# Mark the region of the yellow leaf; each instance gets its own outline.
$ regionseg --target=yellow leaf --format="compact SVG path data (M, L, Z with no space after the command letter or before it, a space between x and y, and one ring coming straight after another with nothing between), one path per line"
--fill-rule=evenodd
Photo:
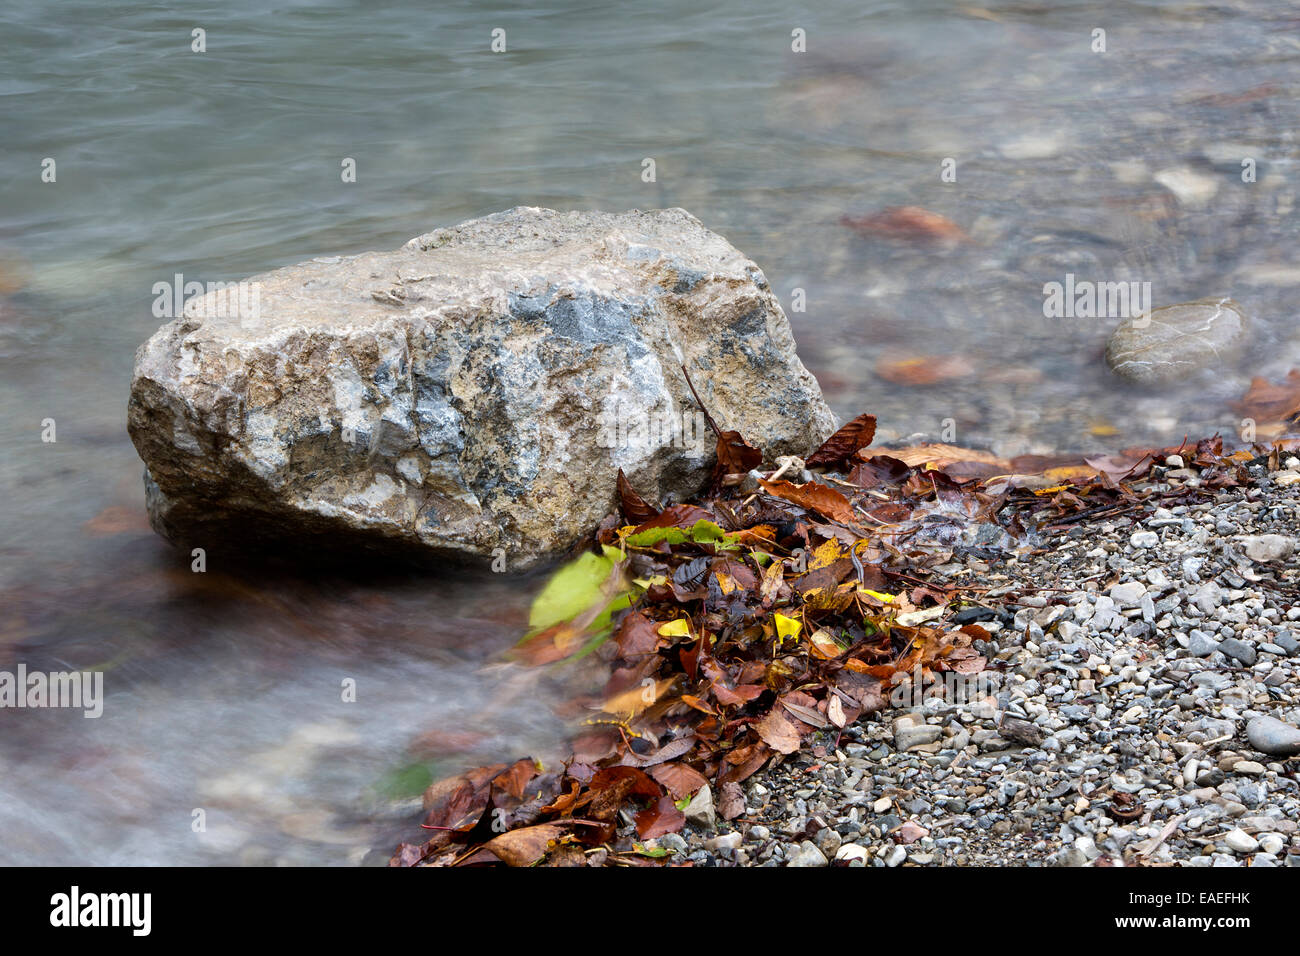
M1051 494L1055 494L1068 488L1068 485L1054 485L1046 488L1036 489L1033 490L1033 494L1037 496L1043 496Z
M661 636L670 637L690 637L690 627L689 620L685 618L680 618L673 621L660 625L658 632Z
M802 628L802 622L797 619L785 616L779 613L774 613L774 620L779 641L783 643L786 638L797 639Z
M896 595L887 594L864 588L860 588L859 591L877 599L884 603L891 603L895 601Z
M1043 473L1044 477L1054 482L1065 483L1080 480L1087 481L1097 477L1097 469L1084 465L1072 465L1046 469Z
M808 564L808 570L810 571L829 566L834 563L846 554L837 538L825 542L815 549Z

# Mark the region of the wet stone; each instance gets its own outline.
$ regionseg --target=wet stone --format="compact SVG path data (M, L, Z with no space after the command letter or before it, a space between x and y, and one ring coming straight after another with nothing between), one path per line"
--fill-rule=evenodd
M1106 360L1111 369L1122 378L1142 384L1161 384L1175 381L1191 372L1213 365L1238 346L1246 331L1248 320L1241 307L1230 299L1209 298L1152 310L1149 315L1125 319L1113 332L1107 345Z

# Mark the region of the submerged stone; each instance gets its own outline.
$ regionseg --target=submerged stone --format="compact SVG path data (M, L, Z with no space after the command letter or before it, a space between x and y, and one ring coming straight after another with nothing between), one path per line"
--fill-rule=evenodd
M1237 349L1248 327L1248 319L1242 308L1229 298L1208 298L1152 310L1149 315L1126 318L1113 332L1107 345L1106 358L1109 366L1120 377L1143 384L1160 384L1174 381L1199 369L1213 365Z

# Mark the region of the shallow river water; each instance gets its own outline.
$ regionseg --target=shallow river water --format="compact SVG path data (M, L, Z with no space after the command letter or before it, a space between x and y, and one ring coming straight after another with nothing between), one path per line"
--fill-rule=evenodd
M1300 367L1295 305L1300 286L1296 201L1300 126L1300 3L1270 0L1209 3L823 2L806 11L775 0L730 4L441 3L403 8L357 2L88 3L9 0L0 18L0 670L102 670L107 694L102 718L64 710L0 710L0 863L376 863L410 827L411 797L432 774L466 764L554 754L571 717L557 693L495 662L519 635L536 582L489 576L452 582L363 568L331 577L214 567L198 575L144 521L140 463L124 431L133 350L159 326L150 308L156 282L230 280L318 255L393 248L418 233L519 204L588 209L683 206L759 262L788 309L803 356L840 416L876 412L883 437L943 436L1003 451L1103 450L1237 428L1228 404L1252 376ZM1070 275L1095 281L1150 281L1155 305L1230 294L1255 318L1247 347L1216 372L1156 392L1119 385L1101 356L1115 319L1046 319L1042 286ZM933 244L858 234L840 221L907 204L949 217L966 238ZM912 386L888 381L887 363L929 355L947 360L944 382ZM206 30L206 53L191 50L195 28ZM806 31L806 52L793 52L792 30ZM344 160L355 160L356 183L341 181ZM506 52L490 50L496 28L505 30ZM54 419L57 441L41 441L45 420Z

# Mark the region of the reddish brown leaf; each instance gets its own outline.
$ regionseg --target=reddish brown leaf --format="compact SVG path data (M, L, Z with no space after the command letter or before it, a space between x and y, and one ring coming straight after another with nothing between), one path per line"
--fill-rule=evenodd
M768 493L820 514L832 520L843 523L853 523L857 520L849 501L843 495L826 485L815 482L796 484L786 481L768 481L760 478L760 484Z
M530 758L523 758L518 761L493 779L492 784L517 800L523 800L528 783L538 774L536 763Z
M799 749L801 738L793 723L782 714L782 709L779 705L752 726L760 736L772 749L780 753L787 754L793 753Z
M693 505L680 504L670 506L654 517L644 522L636 527L634 533L656 528L676 527L686 529L693 527L700 519L714 521L714 516L703 508Z
M423 823L428 826L454 830L469 831L479 822L488 806L491 780L507 768L504 763L485 767L481 767L445 780L435 782L425 791L422 804L427 812Z
M874 368L879 377L891 383L910 386L932 385L967 377L976 370L970 361L960 356L917 355L900 358L880 359Z
M848 475L848 481L867 490L885 485L896 485L906 480L911 472L911 466L889 455L878 454L863 458Z
M685 824L686 818L683 812L677 808L672 797L667 795L659 798L656 803L635 815L635 819L638 835L643 839L653 839L665 834L680 831Z
M625 790L627 795L656 800L662 793L661 787L644 771L634 767L624 766L603 768L595 773L588 785L591 791L598 793L614 788L626 781L631 785Z
M723 774L721 781L724 785L731 782L738 783L742 782L760 770L772 754L766 745L760 743L734 751L728 755L728 763L732 764L731 768Z
M713 488L721 488L725 476L729 474L744 474L762 464L763 456L761 451L748 444L738 431L724 431L719 433L716 449L716 461L712 479Z
M874 415L862 414L840 428L817 449L806 461L807 467L830 467L843 463L861 449L869 445L874 437L876 429L876 419Z
M619 494L621 510L629 522L636 524L641 524L655 518L660 514L659 510L644 500L633 488L620 467L617 476L617 489Z
M1300 370L1292 369L1282 383L1274 384L1261 377L1253 378L1247 391L1241 400L1232 403L1233 409L1242 415L1263 422L1284 422L1300 416Z
M664 786L675 799L680 800L690 797L707 784L707 779L697 771L684 763L666 763L651 768L648 772L657 782Z
M569 813L577 800L581 787L580 782L572 778L566 778L567 792L562 793L551 803L543 808L543 813L561 815Z
M765 689L762 685L750 684L743 684L728 688L724 684L715 683L710 687L716 700L724 706L739 706L745 704L761 695Z
M639 612L630 612L624 616L614 636L621 657L628 659L643 657L653 654L665 640L657 631L661 622L653 621Z
M726 782L721 785L717 805L718 813L726 820L733 820L743 814L746 810L745 801L743 791L739 784L735 782Z
M841 223L864 235L899 240L926 240L965 241L968 237L962 229L946 217L916 206L890 207L874 214L856 218L847 216L841 217Z
M483 848L492 853L503 862L512 867L522 867L531 866L545 856L549 844L563 835L563 827L552 824L539 824L502 833L486 843Z

